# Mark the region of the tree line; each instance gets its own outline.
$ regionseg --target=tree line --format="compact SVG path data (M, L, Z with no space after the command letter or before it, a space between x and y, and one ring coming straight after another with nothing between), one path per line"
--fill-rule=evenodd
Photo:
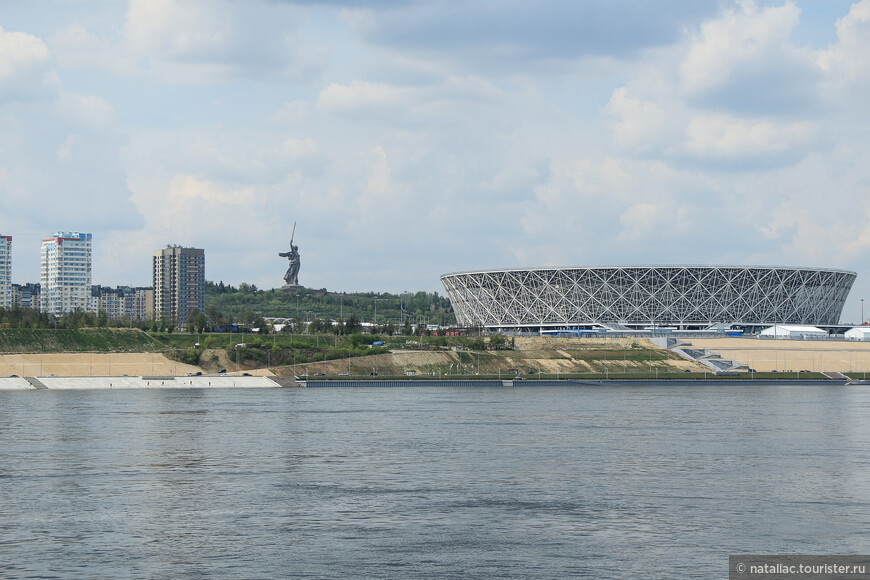
M286 331L296 333L331 333L350 336L363 330L390 335L397 334L418 334L430 324L445 326L455 325L455 317L449 300L435 292L420 292L397 294L369 292L365 293L332 293L322 289L299 288L290 292L278 290L261 290L252 284L242 283L237 287L219 282L206 281L205 312L194 311L188 312L187 322L179 327L164 318L141 320L124 317L109 319L105 312L92 312L78 309L60 316L20 306L0 309L0 328L48 328L71 329L87 327L125 327L157 332L170 332L176 329L197 332L213 331L234 324L269 330L264 318L273 317L290 319Z

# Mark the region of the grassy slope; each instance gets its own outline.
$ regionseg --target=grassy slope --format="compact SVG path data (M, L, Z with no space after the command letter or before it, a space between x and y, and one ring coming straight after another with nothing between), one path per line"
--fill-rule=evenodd
M140 330L134 329L84 329L70 330L48 329L1 329L0 334L0 352L5 353L70 352L151 352L163 350L162 345Z

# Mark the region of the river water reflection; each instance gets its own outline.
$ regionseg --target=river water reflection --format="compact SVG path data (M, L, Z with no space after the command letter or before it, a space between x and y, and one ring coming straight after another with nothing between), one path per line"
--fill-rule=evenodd
M870 553L870 387L785 385L751 386L660 385L640 387L397 388L125 391L36 391L0 393L0 576L7 578L48 577L218 578L339 577L460 577L725 578L730 553Z

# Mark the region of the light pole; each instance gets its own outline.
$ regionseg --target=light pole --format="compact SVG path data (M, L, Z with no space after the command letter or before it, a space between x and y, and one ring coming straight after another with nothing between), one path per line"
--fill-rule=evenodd
M862 298L860 299L861 305L861 325L864 325L865 321L864 316L864 299Z

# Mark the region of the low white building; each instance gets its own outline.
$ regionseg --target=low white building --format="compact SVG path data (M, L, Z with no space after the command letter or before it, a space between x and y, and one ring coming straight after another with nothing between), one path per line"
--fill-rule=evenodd
M791 339L824 338L828 336L828 332L813 326L786 324L782 324L766 328L760 332L760 336L766 338Z
M846 340L859 341L870 341L870 326L858 326L860 327L855 327L845 332L845 336Z

